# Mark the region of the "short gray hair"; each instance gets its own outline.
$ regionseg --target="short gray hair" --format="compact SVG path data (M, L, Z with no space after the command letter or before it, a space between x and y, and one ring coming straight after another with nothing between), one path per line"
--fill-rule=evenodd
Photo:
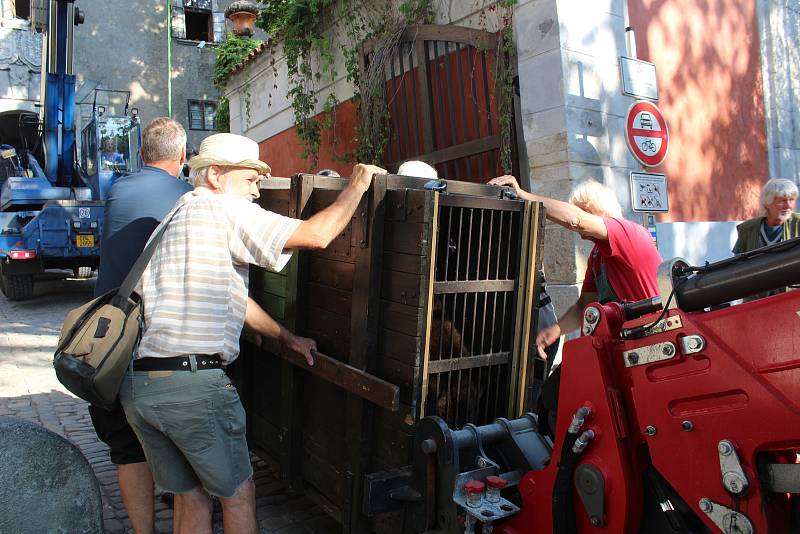
M181 124L169 117L159 117L154 119L144 128L141 149L143 162L172 161L177 161L181 159L181 153L185 148L187 139L185 130Z
M434 179L438 179L438 173L434 167L422 161L416 160L410 160L401 164L397 173L399 175L416 177Z
M193 187L208 187L208 179L207 175L208 167L204 167L197 169L191 169L189 176L189 181Z
M766 213L766 206L774 201L778 197L798 197L798 188L794 182L788 179L774 178L768 181L763 187L760 194L760 202L764 213Z
M616 218L622 218L622 208L613 190L598 182L590 179L580 184L574 188L569 197L569 203L598 215L603 215Z

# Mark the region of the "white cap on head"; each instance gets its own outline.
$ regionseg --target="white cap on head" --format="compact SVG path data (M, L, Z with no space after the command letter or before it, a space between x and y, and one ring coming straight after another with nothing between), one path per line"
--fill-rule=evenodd
M399 175L433 179L438 179L438 173L434 167L422 161L416 160L410 160L401 164L397 173Z
M239 167L254 169L263 174L268 174L271 170L269 165L259 159L259 148L258 143L246 137L229 133L220 133L209 136L202 141L197 155L187 163L192 171L213 165Z

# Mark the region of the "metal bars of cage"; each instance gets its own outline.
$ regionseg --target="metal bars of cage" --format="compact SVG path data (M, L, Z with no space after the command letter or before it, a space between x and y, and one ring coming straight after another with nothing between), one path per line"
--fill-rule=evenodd
M526 204L499 200L476 199L454 195L440 197L436 258L431 305L432 309L426 372L428 376L424 411L426 415L439 415L455 428L469 422L481 424L509 415L509 407L517 398L512 388L518 381L512 376L518 336L516 330L518 278L527 276L519 270L524 233L523 221Z

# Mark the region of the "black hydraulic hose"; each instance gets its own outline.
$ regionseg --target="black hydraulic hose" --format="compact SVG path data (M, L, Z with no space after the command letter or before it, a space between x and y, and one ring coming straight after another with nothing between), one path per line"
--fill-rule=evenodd
M577 461L582 451L575 452L572 446L586 417L590 412L589 407L581 407L573 417L572 423L565 434L561 450L556 478L554 483L552 500L553 534L573 534L576 530L576 519L573 489L573 475Z

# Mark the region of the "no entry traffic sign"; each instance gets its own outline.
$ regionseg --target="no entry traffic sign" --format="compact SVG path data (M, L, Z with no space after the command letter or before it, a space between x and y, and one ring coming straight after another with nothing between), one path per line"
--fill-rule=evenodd
M660 165L665 159L669 144L669 134L667 125L658 107L650 101L637 101L629 108L626 118L625 133L628 146L634 156L639 162L648 167L654 167Z

